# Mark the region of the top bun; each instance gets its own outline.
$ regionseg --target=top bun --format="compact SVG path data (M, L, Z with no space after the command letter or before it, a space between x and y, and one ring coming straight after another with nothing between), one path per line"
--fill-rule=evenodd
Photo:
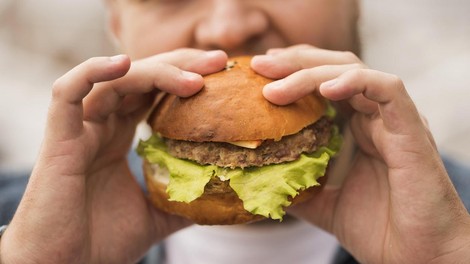
M230 58L225 70L205 76L204 79L205 85L200 92L193 96L186 98L182 98L167 94L159 100L153 112L148 120L154 131L158 132L164 137L179 140L202 142L208 141L217 142L227 142L270 139L279 140L284 136L294 134L321 118L325 114L326 103L316 95L312 94L286 106L279 106L271 103L263 97L262 90L265 85L273 81L254 72L250 66L251 56Z

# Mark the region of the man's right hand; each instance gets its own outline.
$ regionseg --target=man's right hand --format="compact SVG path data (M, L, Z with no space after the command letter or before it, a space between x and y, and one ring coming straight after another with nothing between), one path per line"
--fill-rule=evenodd
M19 207L1 241L1 263L133 263L143 256L151 245L190 223L180 218L168 215L155 209L148 201L131 173L126 159L133 137L136 126L150 109L156 92L163 91L186 97L198 92L204 85L202 75L222 70L226 66L227 56L223 51L208 52L189 49L183 49L132 62L125 56L92 58L74 68L56 81L53 88L45 135L38 159Z

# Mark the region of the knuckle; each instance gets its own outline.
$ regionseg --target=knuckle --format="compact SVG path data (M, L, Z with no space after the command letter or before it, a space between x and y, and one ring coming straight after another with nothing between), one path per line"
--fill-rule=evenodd
M364 78L368 71L367 69L359 68L355 68L357 69L352 69L347 72L349 79L351 79L353 81L358 81Z
M193 50L189 48L178 48L176 49L172 52L177 53L188 53Z
M306 44L299 44L291 47L293 48L289 50L286 54L290 54L295 57L300 58L305 57L307 51L314 49L313 48L313 46Z
M97 68L95 67L98 63L102 63L99 57L94 57L88 59L82 63L72 69L54 81L52 85L51 94L53 100L69 100L70 94L73 94L72 88L82 84L88 84L89 82L90 75L96 72Z
M346 61L357 63L360 63L361 61L356 54L350 51L341 51L342 55Z
M201 50L190 48L179 48L173 51L173 52L178 55L185 56L191 56L198 55L203 53L203 51Z
M312 45L306 44L297 44L299 45L295 45L294 48L299 50L312 49L313 47Z
M67 83L64 76L63 76L53 82L51 91L52 95L52 98L55 99L59 99L63 97L65 87L67 87L66 83Z
M396 75L392 74L388 75L390 76L391 83L393 84L393 88L400 93L406 91L404 83L402 79Z
M353 69L367 69L367 67L364 63L360 62L354 62L356 63L352 63L351 65Z
M98 57L92 57L90 58L89 58L80 65L78 67L88 68L89 67L92 65L95 65L101 62L100 58Z
M314 47L308 44L299 44L294 46L293 47L292 52L296 54L297 55L305 55L305 52L310 50L314 49Z
M429 128L429 122L427 118L427 117L420 113L420 116L423 123L428 130Z

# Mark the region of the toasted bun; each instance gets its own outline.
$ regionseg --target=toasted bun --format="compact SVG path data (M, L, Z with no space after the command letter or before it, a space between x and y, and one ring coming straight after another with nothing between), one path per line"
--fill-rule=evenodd
M257 74L250 67L251 57L237 57L229 60L227 68L220 72L206 76L204 88L197 94L188 98L181 98L167 94L159 98L153 111L148 120L154 131L159 133L164 137L179 140L202 142L226 142L273 139L278 141L284 136L294 134L320 119L325 113L326 103L318 97L312 94L286 106L278 106L271 103L262 96L262 88L272 80ZM206 225L227 225L247 223L262 220L263 216L255 215L245 210L242 202L227 181L221 181L217 176L210 180L201 196L192 202L188 203L169 201L169 197L166 191L165 172L146 161L143 166L150 198L154 206L166 212L182 216L192 220L196 223ZM313 187L303 191L292 200L293 204L309 199L322 187Z
M153 169L156 165L151 165L145 160L143 168L150 199L155 207L168 213L181 216L191 220L200 225L231 225L255 222L266 218L262 216L252 214L244 209L242 202L227 182L223 182L216 177L210 180L206 186L203 195L190 203L178 202L168 200L169 196L166 192L166 184L158 178L169 177L166 175L162 175L162 171ZM323 185L316 187L312 187L299 193L292 201L292 205L305 201L313 197L315 193L321 189ZM323 182L326 177L321 177L318 181Z
M312 94L286 106L278 106L271 103L262 96L262 88L272 80L259 75L252 70L250 66L251 57L244 56L230 59L227 68L223 71L204 77L205 87L197 94L188 98L181 98L171 95L165 95L158 103L148 121L154 131L158 132L164 137L174 139L201 142L207 141L224 142L273 139L277 140L286 135L295 134L305 127L315 122L324 114L326 105L323 100Z

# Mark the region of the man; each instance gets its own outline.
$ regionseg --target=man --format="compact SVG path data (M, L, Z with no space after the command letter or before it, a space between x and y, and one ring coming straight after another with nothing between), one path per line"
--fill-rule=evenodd
M331 173L345 175L343 186L328 186L312 201L294 208L290 213L335 235L340 243L362 263L445 263L469 260L470 218L451 183L428 130L398 77L368 69L356 56L359 52L356 28L357 16L357 2L349 0L192 0L108 0L110 28L125 54L109 58L93 58L81 64L57 80L54 86L43 146L18 210L0 241L1 259L4 263L132 263L144 256L150 246L191 223L155 210L144 197L129 168L126 158L136 126L148 110L154 94L159 90L185 97L196 93L203 85L202 75L218 71L226 65L227 55L248 54L264 54L253 58L252 68L260 74L280 80L265 87L264 94L269 101L278 104L287 104L311 92L318 91L328 99L342 102L350 107L350 128L357 143L354 160L351 169Z

